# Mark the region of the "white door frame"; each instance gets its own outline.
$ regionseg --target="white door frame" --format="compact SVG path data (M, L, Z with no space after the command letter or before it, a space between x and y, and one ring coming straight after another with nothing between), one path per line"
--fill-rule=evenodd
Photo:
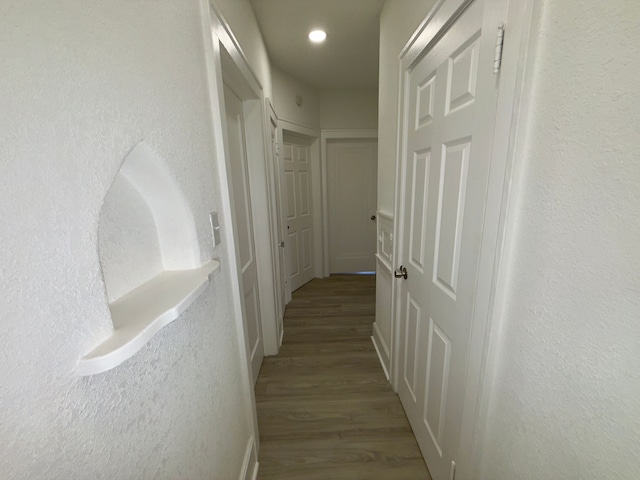
M239 248L232 195L231 173L224 100L223 63L226 63L225 78L232 77L232 82L242 98L245 117L246 129L252 133L251 140L247 139L247 150L256 160L255 164L264 164L267 155L264 120L265 116L263 88L231 30L214 1L200 0L200 6L203 25L206 69L211 102L212 124L214 143L213 147L219 180L223 234L223 244L229 253L228 273L231 285L233 312L240 350L239 361L242 374L241 382L246 415L249 420L251 451L248 458L256 459L259 446L258 425L245 310L243 301L244 295L239 260ZM256 259L258 263L258 276L261 283L263 278L272 278L271 251L271 235L269 231L266 242L256 242ZM263 290L260 294L263 329L275 329L275 307L268 302L275 303L274 293ZM263 187L258 184L254 166L254 174L250 172L252 192L255 183L257 187L256 195L260 196L260 188L267 189L266 180ZM260 218L262 211L252 210L254 218ZM263 202L263 208L268 207L268 202ZM267 211L265 218L270 218Z
M328 165L327 150L329 141L338 139L347 140L378 138L378 129L326 129L321 131L321 181L322 213L322 242L323 246L322 253L323 258L322 269L322 277L326 277L330 275L329 254L329 239L328 196Z
M490 389L497 360L496 349L490 340L492 328L500 312L495 299L501 295L500 269L506 217L509 206L511 177L517 153L516 146L520 140L518 130L530 39L534 0L510 1L505 26L506 31L501 70L498 77L499 87L487 201L482 240L468 366L468 377L465 393L460 452L456 472L456 479L475 479L481 466L482 446L490 400ZM438 40L442 33L473 0L439 0L418 28L401 53L399 68L399 108L397 130L396 191L395 195L394 258L397 263L401 262L403 229L402 200L404 188L401 172L406 150L403 143L408 71ZM392 283L392 299L391 380L394 390L398 390L399 376L399 352L398 317L400 309L397 281ZM506 0L487 3L491 7Z

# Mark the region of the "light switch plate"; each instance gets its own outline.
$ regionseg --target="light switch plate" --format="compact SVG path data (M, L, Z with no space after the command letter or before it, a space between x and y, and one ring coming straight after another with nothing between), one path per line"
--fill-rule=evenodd
M214 247L218 245L221 241L221 237L219 221L218 214L217 212L211 212L209 215L212 231L213 243Z

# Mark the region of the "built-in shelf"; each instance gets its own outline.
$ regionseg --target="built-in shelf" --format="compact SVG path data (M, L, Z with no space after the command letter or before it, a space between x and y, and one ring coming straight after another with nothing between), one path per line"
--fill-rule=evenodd
M207 287L212 273L220 267L216 259L201 265L202 252L191 205L170 165L146 142L141 141L125 156L103 200L98 227L98 251L105 289L105 297L109 305L113 329L109 337L79 360L77 372L84 376L97 374L114 368L133 356L162 328L180 316Z
M213 260L199 268L190 270L165 271L110 304L110 307L114 330L111 336L80 360L78 367L78 373L83 376L98 374L116 367L139 351L157 332L180 316L208 286L212 273L219 269L219 261Z

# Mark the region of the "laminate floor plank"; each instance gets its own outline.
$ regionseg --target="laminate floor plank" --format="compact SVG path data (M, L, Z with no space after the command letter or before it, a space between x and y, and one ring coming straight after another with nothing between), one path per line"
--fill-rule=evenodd
M256 399L260 433L259 480L347 480L431 480L399 400L384 375L371 340L375 309L375 276L337 275L326 279L315 279L296 291L286 310L284 341L278 356L265 358L256 386Z

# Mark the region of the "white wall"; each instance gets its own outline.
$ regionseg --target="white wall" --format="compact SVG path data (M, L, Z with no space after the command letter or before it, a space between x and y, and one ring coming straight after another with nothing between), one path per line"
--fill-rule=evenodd
M328 90L320 92L320 125L322 129L376 129L378 125L378 92L374 89L361 89L359 90Z
M202 22L199 1L172 2L116 0L88 5L76 0L60 0L52 4L25 0L4 5L0 19L0 164L0 201L3 211L0 258L0 288L4 294L0 318L0 431L2 478L14 479L237 478L252 422L242 392L243 381L230 287L229 258L224 243L213 251L207 212L221 209L204 58ZM126 153L143 138L165 159L193 209L203 261L215 252L224 267L215 275L211 286L180 318L160 332L136 355L112 371L81 379L74 370L79 359L110 334L111 324L97 252L97 228L102 201Z
M279 119L317 129L320 127L320 96L318 91L276 67L272 65L273 101L274 109ZM301 106L296 105L296 96L301 96L303 101Z
M378 120L379 135L378 142L378 209L393 215L394 209L396 154L397 150L398 85L399 65L398 58L401 51L411 36L434 4L436 0L386 0L381 13L380 27L379 87Z
M640 478L640 166L638 162L640 117L640 100L635 79L640 75L640 45L637 40L640 6L633 2L570 2L546 0L542 6L528 102L523 154L516 161L514 204L509 219L505 259L502 322L497 326L498 346L497 367L489 416L482 478L489 480L544 479L591 480Z

